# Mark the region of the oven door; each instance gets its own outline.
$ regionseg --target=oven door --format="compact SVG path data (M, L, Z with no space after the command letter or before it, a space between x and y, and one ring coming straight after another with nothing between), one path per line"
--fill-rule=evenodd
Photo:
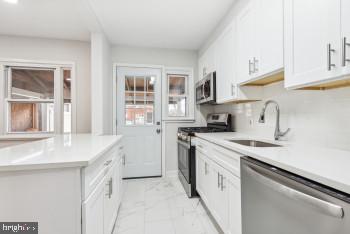
M179 171L182 175L188 184L192 183L191 182L190 177L191 160L190 162L191 152L191 146L190 142L178 140L178 163Z

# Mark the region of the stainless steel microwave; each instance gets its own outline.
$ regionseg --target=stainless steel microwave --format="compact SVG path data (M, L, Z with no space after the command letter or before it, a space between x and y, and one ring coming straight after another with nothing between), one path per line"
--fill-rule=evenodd
M208 74L202 79L196 83L196 103L199 104L203 104L216 103L216 72L213 72Z

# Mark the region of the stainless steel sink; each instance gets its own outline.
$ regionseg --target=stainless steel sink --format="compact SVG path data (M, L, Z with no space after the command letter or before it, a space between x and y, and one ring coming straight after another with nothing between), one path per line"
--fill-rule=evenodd
M227 140L227 141L251 147L282 147L282 145L279 145L266 142L253 140L239 140L229 139L231 140Z

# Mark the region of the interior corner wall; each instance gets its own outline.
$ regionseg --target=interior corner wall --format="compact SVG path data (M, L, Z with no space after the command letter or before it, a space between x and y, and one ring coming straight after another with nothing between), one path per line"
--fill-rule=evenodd
M113 130L112 121L112 114L113 75L112 77L113 70L111 52L111 48L109 42L103 33L92 33L91 36L91 85L92 88L91 93L91 116L92 122L91 126L93 134L112 134Z
M90 106L90 42L85 42L66 40L57 40L27 37L13 36L8 36L0 35L0 57L4 59L42 60L49 61L54 61L75 62L76 68L76 131L79 133L87 133L91 131Z

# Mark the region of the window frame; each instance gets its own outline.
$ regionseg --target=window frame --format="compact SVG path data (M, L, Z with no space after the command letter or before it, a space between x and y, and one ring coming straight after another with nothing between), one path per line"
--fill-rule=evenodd
M0 134L5 135L18 135L31 136L35 137L39 135L51 135L64 133L64 118L63 71L66 70L71 70L71 106L72 110L71 125L71 133L76 133L76 95L75 62L59 62L39 61L35 61L11 59L0 59L0 90L4 91L2 95L0 95L0 109L4 110L2 115L0 115ZM22 99L16 99L11 97L12 80L10 68L22 68L44 70L54 70L54 99L39 99L34 98ZM9 130L11 118L10 107L11 107L10 103L54 103L54 132L13 132Z
M185 67L166 67L164 73L164 77L166 78L166 82L164 82L163 91L163 100L164 105L163 110L163 121L195 121L194 110L194 87L193 72L193 68ZM186 97L186 105L185 116L173 116L169 115L169 97ZM176 76L176 75L185 77L185 95L170 95L169 88L170 90L169 83L169 79L171 75Z

